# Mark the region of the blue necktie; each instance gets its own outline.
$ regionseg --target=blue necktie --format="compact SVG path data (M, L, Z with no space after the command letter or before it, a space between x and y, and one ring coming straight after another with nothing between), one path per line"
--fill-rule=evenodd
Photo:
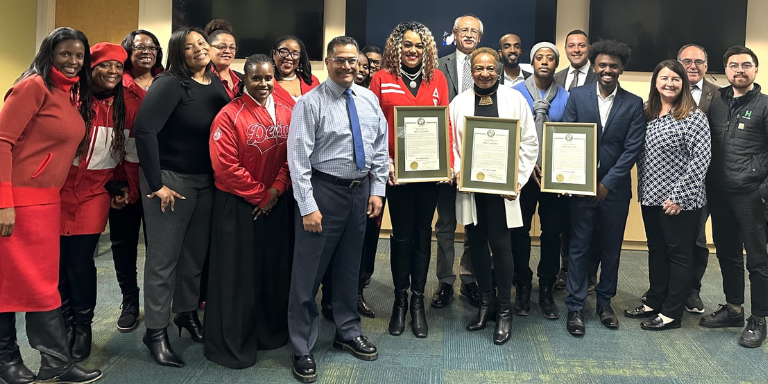
M350 88L348 88L343 92L346 96L347 100L348 112L350 120L354 146L354 153L356 166L361 171L365 169L365 154L362 140L362 136L357 111L356 106Z

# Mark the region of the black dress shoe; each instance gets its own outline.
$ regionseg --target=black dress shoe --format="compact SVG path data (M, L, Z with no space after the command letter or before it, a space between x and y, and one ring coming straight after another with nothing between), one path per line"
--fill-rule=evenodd
M484 329L486 327L486 323L490 320L492 321L495 315L494 302L494 294L491 292L487 293L481 293L481 303L476 316L466 325L465 329L468 331L475 331Z
M175 317L173 321L178 328L180 337L183 329L186 329L190 334L192 340L199 343L203 343L203 328L196 309L192 311L178 313Z
M704 327L711 328L738 327L744 326L744 309L739 313L734 310L728 305L720 304L718 309L712 313L704 316L701 318L699 324Z
M449 305L449 304L454 292L452 285L447 283L440 283L437 290L434 293L432 300L431 305L436 308L443 308Z
M334 339L333 346L336 349L349 351L352 355L361 360L372 361L378 359L378 352L376 347L372 343L368 341L366 337L361 335L352 339L353 340L345 341L339 340L338 337Z
M516 286L516 298L514 303L513 308L515 314L521 316L528 316L531 310L530 305L531 286Z
M539 303L542 314L545 319L554 320L559 319L559 310L553 299L553 291L552 287L545 287L540 288L539 299Z
M475 307L480 307L480 301L479 288L476 282L473 283L463 284L460 289L460 294L466 297L469 304Z
M646 311L644 305L640 305L638 308L624 310L624 316L631 318L647 318L656 316L660 312L655 310Z
M511 336L512 310L509 302L500 301L496 313L496 322L494 330L493 340L494 344L499 345L504 344L510 340Z
M148 348L152 356L157 363L161 365L175 367L184 367L185 363L173 350L169 342L166 328L154 329L147 328L145 335L143 337L143 342Z
M561 269L554 284L553 288L556 290L564 290L566 287L567 275L567 271L565 271Z
M752 315L747 320L747 324L742 333L739 339L739 344L748 348L756 348L761 346L766 337L766 321L764 317L759 317Z
M569 311L567 319L567 331L574 336L583 336L585 333L585 328L583 315L582 311Z
M666 324L664 324L660 316L656 316L646 320L641 323L641 328L646 330L650 330L659 331L670 329L681 328L681 322L678 318Z
M357 306L357 310L360 315L365 316L371 318L375 318L375 314L371 306L368 304L363 295L361 291L358 297Z
M602 324L607 328L611 329L615 329L619 327L619 321L614 312L614 311L610 305L603 306L599 306L596 312L600 319Z
M293 367L292 369L294 377L301 383L311 383L316 381L317 377L316 365L314 359L312 355L297 356L293 355Z
M324 319L328 320L326 321L334 322L333 310L331 305L330 304L322 303L321 301L321 313Z
M47 382L56 383L61 383L82 384L95 382L102 377L102 372L98 370L89 371L82 368L75 364L74 364L64 372L59 374L52 370L41 368L37 378L39 383Z

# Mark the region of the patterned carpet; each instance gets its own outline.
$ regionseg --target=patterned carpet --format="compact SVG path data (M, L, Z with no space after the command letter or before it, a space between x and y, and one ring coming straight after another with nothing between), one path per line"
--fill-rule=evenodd
M569 335L565 328L565 291L555 292L562 317L557 321L544 320L539 311L536 285L532 299L532 312L529 317L514 317L512 340L502 347L492 344L492 327L482 331L468 333L463 328L476 311L460 296L446 309L428 308L429 338L416 340L408 327L401 337L390 336L386 330L392 301L388 240L380 240L374 279L364 293L378 315L375 319L363 318L364 332L381 352L376 362L363 362L330 347L335 330L332 323L322 320L315 355L319 372L318 383L390 383L397 384L424 383L471 384L482 383L768 383L767 345L757 349L746 349L736 344L741 328L708 329L698 326L699 315L684 314L682 329L663 332L649 332L640 329L638 320L621 317L619 330L608 330L602 326L594 313L594 294L588 300L585 310L586 336L578 339ZM118 333L115 326L121 300L106 236L102 236L97 263L99 278L99 294L94 327L94 348L91 357L83 365L104 370L103 383L292 383L290 350L287 346L276 350L260 352L258 364L245 370L230 370L207 361L202 354L202 345L192 342L186 333L179 339L174 326L169 328L173 347L188 364L185 368L177 369L158 366L153 362L141 340L145 328L126 334ZM640 304L639 297L647 287L647 260L645 252L625 251L622 255L618 293L612 304L617 312ZM724 301L719 267L713 253L701 295L708 312ZM23 330L23 316L18 316L19 341L26 364L35 371L39 366L39 355L28 346ZM438 283L431 268L427 288L430 297ZM532 266L538 261L538 248L533 248ZM140 272L143 268L143 256L140 260Z

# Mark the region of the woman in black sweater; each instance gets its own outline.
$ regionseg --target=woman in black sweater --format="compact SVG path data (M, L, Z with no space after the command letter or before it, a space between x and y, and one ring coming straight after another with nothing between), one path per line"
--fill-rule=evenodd
M143 339L157 364L180 367L185 364L175 353L169 343L166 329L171 309L177 314L173 321L179 329L186 328L194 341L202 342L202 327L197 312L200 276L210 238L210 224L214 189L208 143L211 123L221 108L230 101L219 78L210 69L209 47L204 33L198 29L183 28L173 33L169 41L167 72L156 79L141 106L135 125L135 134L141 170L140 176L147 240L145 271L145 322L147 331Z

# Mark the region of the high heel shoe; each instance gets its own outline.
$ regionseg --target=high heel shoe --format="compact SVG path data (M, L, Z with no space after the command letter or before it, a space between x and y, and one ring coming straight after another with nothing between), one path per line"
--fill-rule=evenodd
M178 313L175 317L173 321L176 325L179 331L179 335L181 337L182 329L186 329L190 334L193 341L201 343L203 342L203 328L196 310Z
M477 314L465 327L467 331L475 331L485 329L487 321L493 321L495 315L494 302L494 295L492 291L487 293L480 293L480 306Z
M168 339L166 328L156 329L150 329L148 328L143 338L143 342L148 348L153 358L157 364L174 367L184 367L185 363L174 351L171 346Z

